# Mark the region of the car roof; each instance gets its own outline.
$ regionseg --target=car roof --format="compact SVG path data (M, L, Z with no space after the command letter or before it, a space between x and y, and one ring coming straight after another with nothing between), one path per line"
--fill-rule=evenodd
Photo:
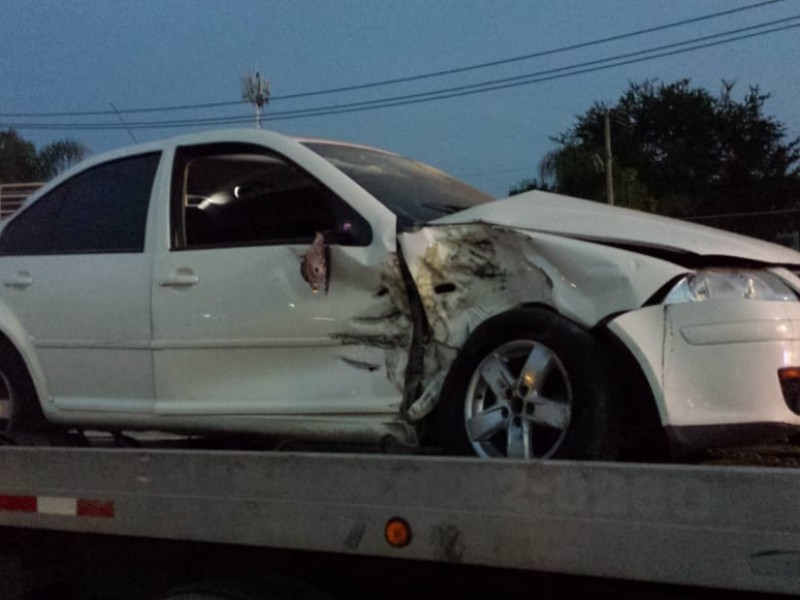
M178 135L156 141L127 146L92 156L75 166L80 169L96 164L132 155L160 151L172 146L195 145L210 143L238 142L247 143L262 143L279 147L287 143L313 143L362 149L390 155L395 154L388 151L366 145L336 140L327 139L310 136L291 136L268 130L251 128L212 130L196 133Z
M395 155L395 153L379 148L367 145L323 138L299 136L291 136L292 139L301 143L323 144L327 145L353 148L377 152L390 155Z

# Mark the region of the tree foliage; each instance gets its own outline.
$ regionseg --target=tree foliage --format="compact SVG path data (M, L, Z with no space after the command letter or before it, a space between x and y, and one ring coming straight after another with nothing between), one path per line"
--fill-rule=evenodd
M83 159L88 153L87 148L74 140L64 139L46 145L40 149L37 155L37 161L39 173L41 178L46 180L51 178L64 171Z
M508 195L511 196L534 190L549 191L555 191L554 187L535 178L531 179L523 179L509 189Z
M740 101L733 97L734 84L723 82L721 93L715 95L702 88L692 87L688 78L669 84L653 82L633 83L612 107L596 102L569 130L554 138L557 147L540 161L540 177L562 193L606 202L605 177L602 159L604 143L604 118L607 110L611 119L615 200L617 204L681 217L793 208L800 204L800 138L787 141L785 126L763 111L769 95L752 86Z
M13 130L0 132L0 183L26 182L38 180L36 153L36 148L32 143L23 139Z
M20 136L12 129L0 132L0 183L18 183L23 182L46 181L83 159L88 153L88 149L77 141L66 139L47 144L37 151L35 145Z

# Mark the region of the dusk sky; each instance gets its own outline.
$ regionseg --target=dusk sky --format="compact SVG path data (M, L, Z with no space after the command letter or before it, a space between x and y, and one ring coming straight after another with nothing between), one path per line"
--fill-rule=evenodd
M270 115L293 110L341 105L444 89L577 65L771 22L777 23L733 36L800 24L800 0L782 0L732 14L611 42L475 70L359 90L294 99L282 96L420 75L542 52L756 4L758 0L467 0L453 1L415 0L115 1L0 0L0 76L0 129L15 125L21 135L39 145L66 137L83 142L94 154L134 143L116 114L47 116L40 113L111 110L112 101L141 142L220 126L200 125L141 128L135 123L252 116L252 108L245 104L166 112L124 113L128 110L239 101L241 76L257 67L269 80L273 101L267 106L265 127L284 133L339 139L382 147L434 165L496 195L505 195L511 185L523 178L536 176L537 161L553 146L549 138L565 130L595 101L614 102L631 82L653 77L668 83L684 77L716 93L724 80L737 82L734 95L740 99L751 84L773 94L766 111L785 124L790 137L800 134L800 29L792 28L696 51L489 92L365 111L269 121ZM86 130L73 127L111 124L113 129ZM65 130L32 127L69 126Z

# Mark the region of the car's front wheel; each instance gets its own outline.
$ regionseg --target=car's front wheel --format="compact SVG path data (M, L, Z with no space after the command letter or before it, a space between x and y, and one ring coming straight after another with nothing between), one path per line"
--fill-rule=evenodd
M590 332L545 307L530 307L503 314L484 323L469 340L451 369L444 387L442 401L437 414L437 428L446 450L460 454L469 453L484 457L529 459L540 458L609 459L616 456L620 437L620 399L611 375L611 367L601 345Z

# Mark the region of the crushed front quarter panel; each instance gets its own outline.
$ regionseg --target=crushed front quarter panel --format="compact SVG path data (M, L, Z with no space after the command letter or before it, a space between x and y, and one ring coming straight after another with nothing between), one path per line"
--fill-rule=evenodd
M687 271L683 268L665 261L623 250L578 240L481 223L429 226L399 236L399 242L412 277L416 285L436 343L459 349L477 326L491 316L528 304L540 304L552 307L565 316L589 328L610 315L638 308L670 280Z
M670 280L684 273L685 269L665 261L623 250L586 242L481 223L427 226L414 232L401 234L398 240L431 330L431 338L424 350L423 372L418 379L426 391L410 406L407 417L415 422L432 409L431 397L439 395L444 378L459 350L478 326L490 317L525 305L538 304L548 306L589 329L608 316L638 308Z

